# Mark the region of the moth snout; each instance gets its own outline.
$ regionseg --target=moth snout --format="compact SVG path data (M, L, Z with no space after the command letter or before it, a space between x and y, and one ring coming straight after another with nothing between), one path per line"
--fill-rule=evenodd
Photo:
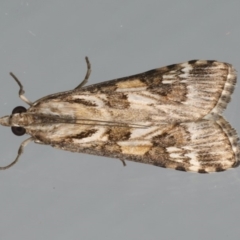
M3 116L5 117L1 117L0 120L0 124L3 126L11 126L10 116Z
M0 124L4 126L10 126L8 127L14 126L18 127L22 125L21 124L19 120L19 116L18 115L20 114L14 114L6 116L5 116L1 118L0 119Z

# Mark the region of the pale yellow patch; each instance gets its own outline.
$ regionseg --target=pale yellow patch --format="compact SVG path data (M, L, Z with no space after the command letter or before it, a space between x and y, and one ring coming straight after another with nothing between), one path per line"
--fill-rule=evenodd
M123 154L139 155L143 155L150 150L151 146L147 145L143 145L141 146L122 146L121 149Z
M116 84L118 88L133 88L146 87L146 84L145 84L138 79L136 79L128 81L120 82Z

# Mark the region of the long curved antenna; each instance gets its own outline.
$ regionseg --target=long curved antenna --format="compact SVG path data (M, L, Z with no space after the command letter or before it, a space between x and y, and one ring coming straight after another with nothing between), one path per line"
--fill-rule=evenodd
M17 157L16 158L13 162L6 166L2 167L0 167L0 170L5 170L11 167L16 163L23 152L24 147L31 141L34 139L31 137L27 139L22 142L19 148Z
M89 61L88 57L85 57L85 58L87 65L87 70L84 80L74 89L78 89L84 86L87 82L91 72L91 65Z
M10 74L17 83L19 86L20 87L19 94L20 99L21 99L26 103L31 106L33 105L33 103L27 99L24 95L25 92L21 83L17 77L11 72L10 73Z

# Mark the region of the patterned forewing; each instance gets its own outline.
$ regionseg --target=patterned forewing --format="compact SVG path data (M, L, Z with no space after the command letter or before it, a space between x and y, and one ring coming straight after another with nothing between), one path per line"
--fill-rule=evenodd
M236 81L236 74L234 69L231 64L214 61L193 60L185 63L171 65L166 67L156 69L143 73L132 76L100 83L75 90L52 95L39 100L28 110L35 113L59 115L64 118L87 119L122 122L127 123L134 123L150 125L164 123L196 121L203 118L210 119L212 114L221 114L230 100Z
M239 146L236 131L221 117L216 121L202 120L194 122L170 124L161 125L144 128L115 127L103 126L91 126L76 124L57 124L53 127L49 126L45 130L45 134L34 135L34 137L57 148L75 152L79 152L133 161L184 171L201 172L199 173L222 171L238 165L239 161Z

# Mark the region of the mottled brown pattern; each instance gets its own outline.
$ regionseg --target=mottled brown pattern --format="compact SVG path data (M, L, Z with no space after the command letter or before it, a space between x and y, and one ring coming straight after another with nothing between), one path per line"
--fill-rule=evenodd
M112 94L109 94L107 98L106 105L110 107L111 108L121 109L125 109L129 107L130 105L130 103L129 103L127 95L124 93L116 93Z
M155 145L144 155L145 163L152 164L158 166L166 166L168 161L169 161L169 154L167 153L165 148L160 145L158 146Z
M155 86L148 87L148 90L152 93L154 94L155 93L160 95L164 97L166 97L170 94L172 93L172 85L170 84L162 84L160 83L157 87Z
M159 146L159 145L166 148L167 147L171 146L175 146L176 144L177 139L175 139L173 135L171 135L166 132L160 135L156 135L158 136L153 137L152 142L154 146Z
M172 89L170 93L166 96L169 101L177 103L182 103L187 101L188 100L187 95L188 91L187 86L186 84L174 84L173 86L172 84Z
M74 99L70 100L69 98L68 102L71 103L77 103L82 104L89 107L96 107L97 105L97 104L91 101L88 101L84 99L78 98L76 99Z
M137 75L140 80L141 81L146 84L147 89L153 89L160 86L162 83L162 75L161 71L158 70L160 69L154 69L149 71L148 71L144 73Z
M184 125L179 124L175 124L173 128L169 130L169 136L173 136L175 140L175 145L171 145L173 146L177 146L176 147L184 145L186 145L189 140L190 142L190 138L191 136L189 132L188 133L188 128Z
M113 142L107 142L107 143L102 145L102 151L104 154L104 156L107 156L113 154L113 155L115 154L117 156L122 153L121 149L122 148Z
M130 129L126 127L111 127L113 128L109 128L106 132L107 137L108 135L108 140L112 142L123 141L125 141L129 139L131 135L131 129Z

